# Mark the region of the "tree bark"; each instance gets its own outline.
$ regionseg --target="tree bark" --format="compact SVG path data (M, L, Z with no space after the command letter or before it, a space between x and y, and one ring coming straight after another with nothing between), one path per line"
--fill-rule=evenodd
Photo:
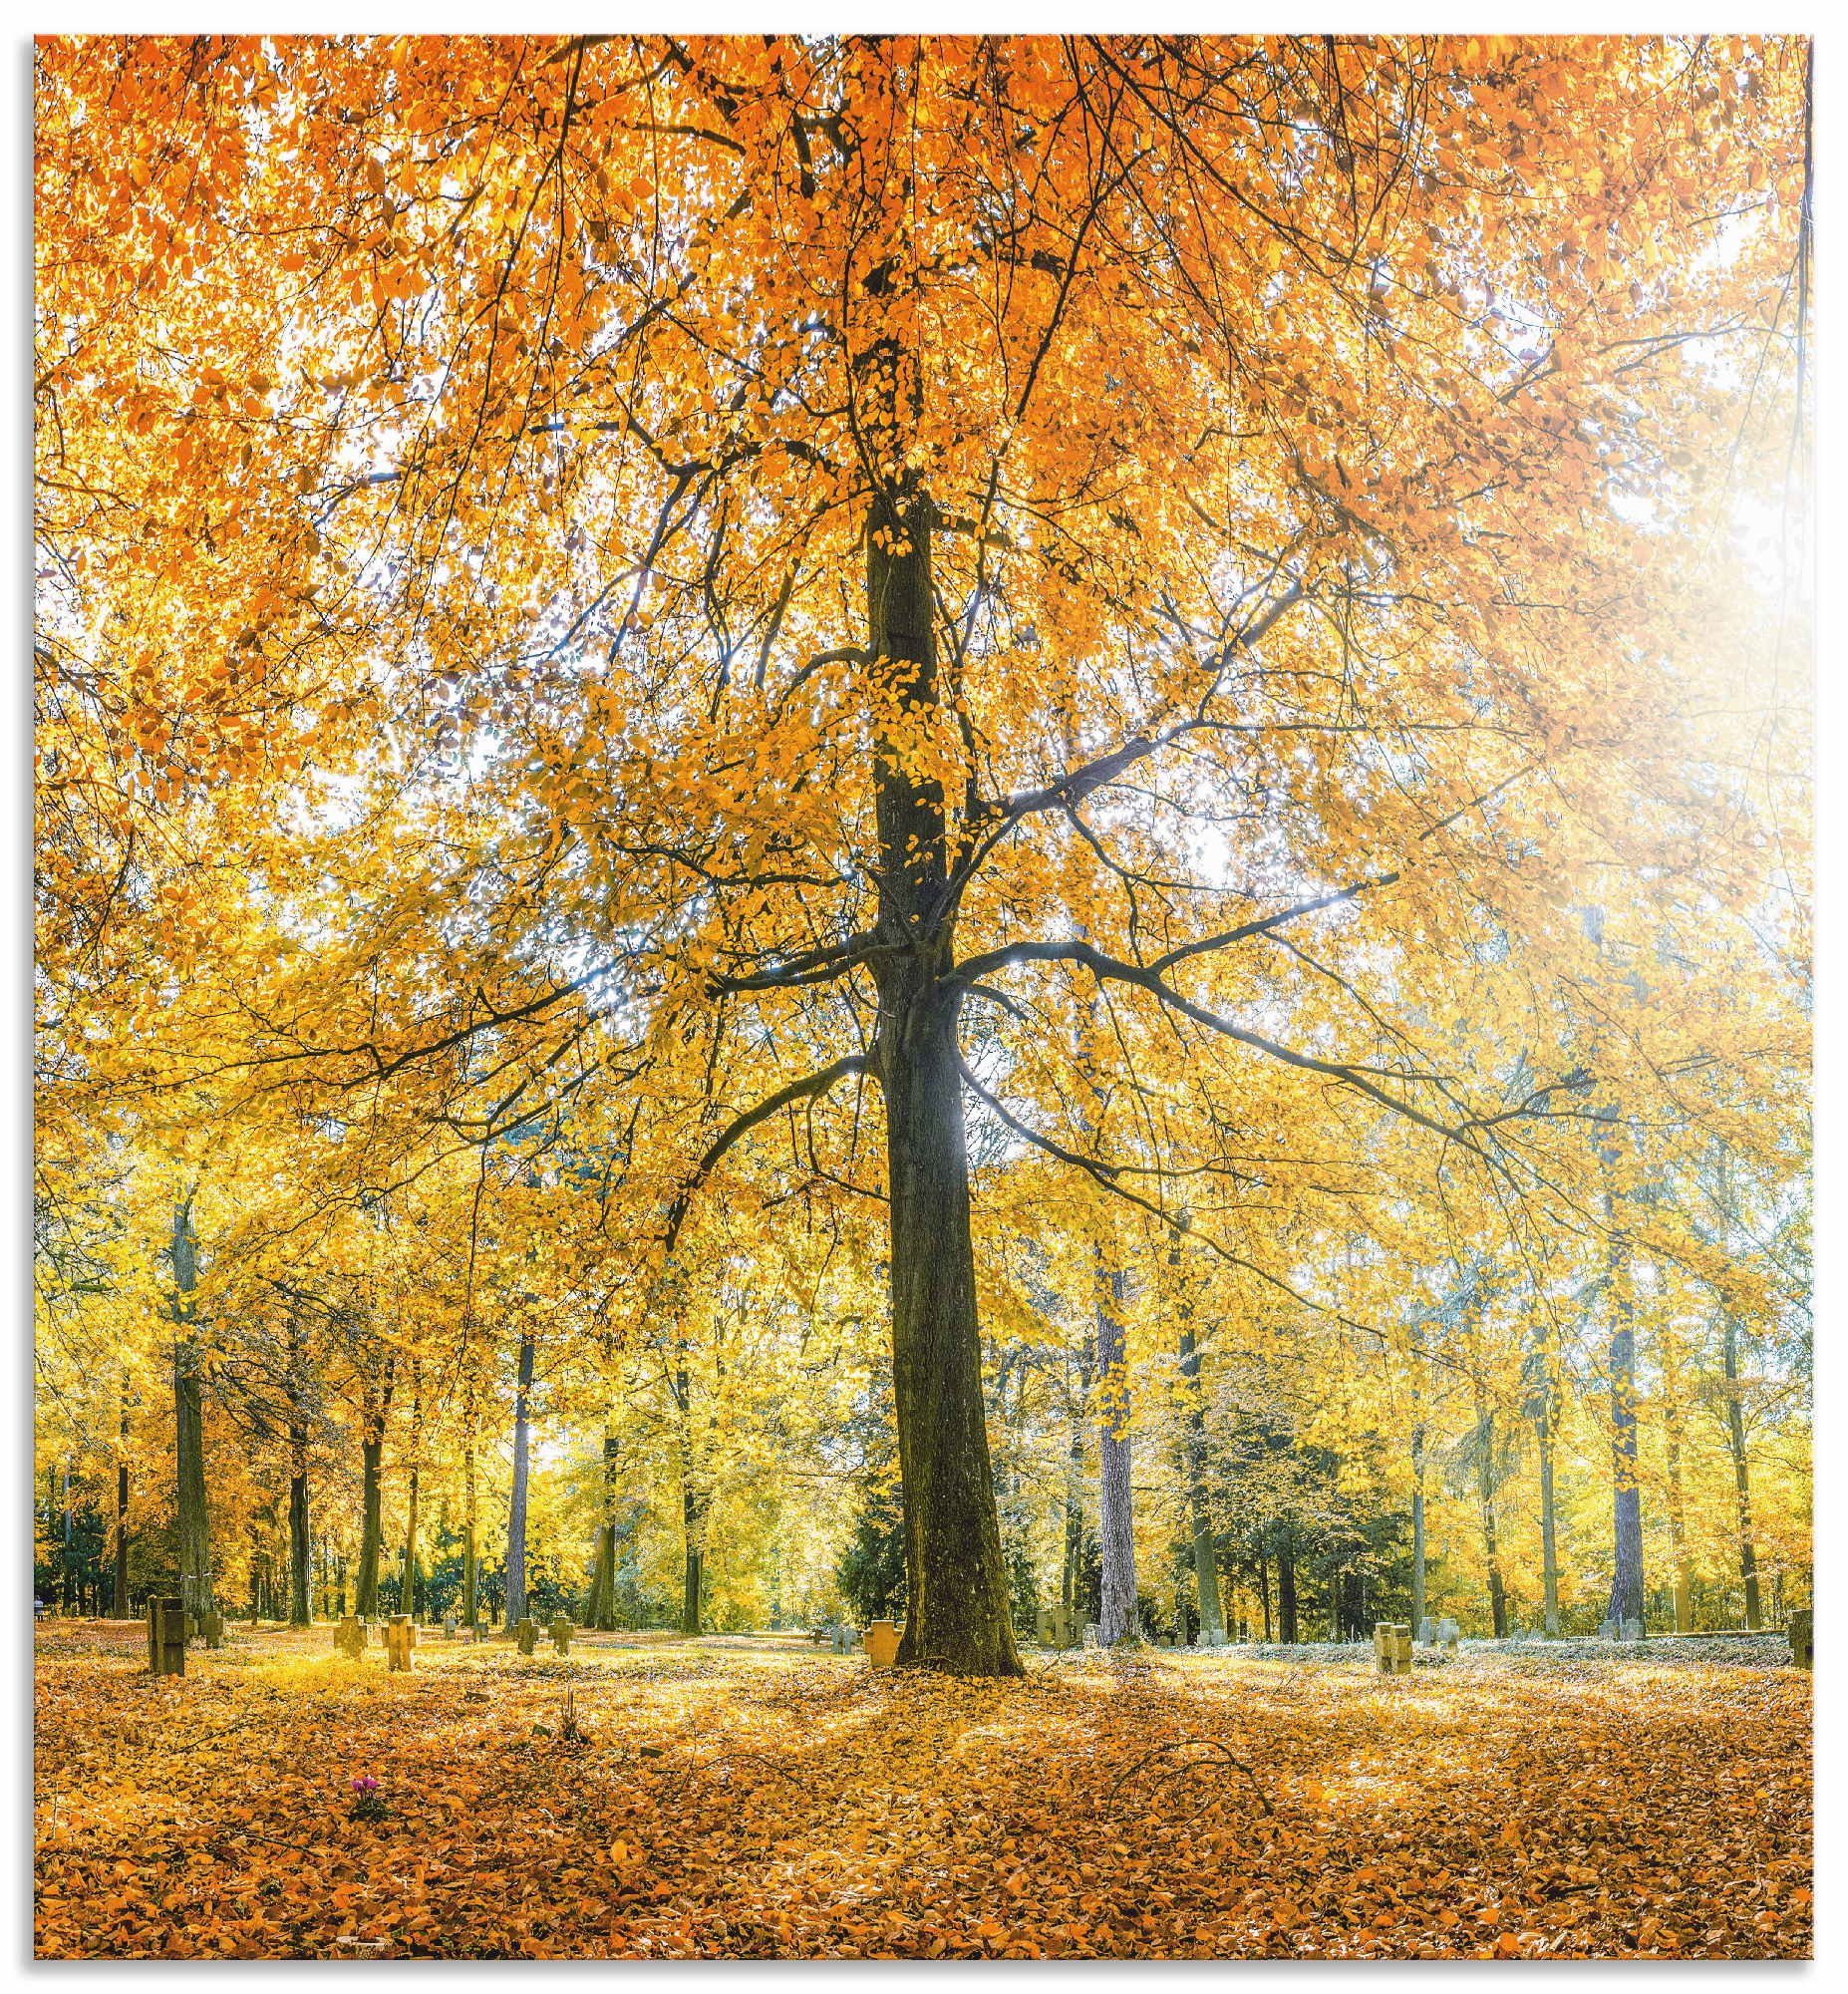
M1294 1547L1287 1537L1277 1553L1278 1573L1279 1640L1286 1645L1295 1645L1299 1640L1298 1607Z
M420 1477L423 1440L423 1408L421 1366L414 1366L412 1419L409 1466L407 1481L407 1517L402 1584L399 1610L411 1616L414 1622L419 1618L423 1592L420 1553Z
M382 1461L386 1418L382 1412L368 1412L362 1440L362 1527L355 1609L361 1619L376 1619L379 1615L379 1587L382 1552Z
M311 1537L306 1453L307 1432L304 1426L290 1426L291 1473L289 1503L290 1588L289 1617L290 1625L307 1626L312 1622L311 1591Z
M702 1630L705 1505L693 1488L683 1485L684 1557L681 1631L688 1636L698 1636Z
M1422 1408L1423 1398L1417 1367L1423 1351L1417 1330L1410 1332L1410 1391L1414 1416L1410 1439L1413 1486L1411 1505L1412 1543L1411 1592L1411 1634L1416 1640L1425 1615L1426 1593L1426 1518L1425 1514L1426 1431Z
M1192 1328L1182 1329L1179 1341L1180 1370L1187 1397L1183 1448L1191 1527L1201 1646L1221 1646L1226 1638L1225 1618L1219 1583L1215 1541L1208 1510L1205 1481L1205 1425L1199 1356Z
M613 1630L617 1625L615 1605L616 1553L616 1504L618 1485L619 1437L606 1427L603 1441L602 1478L603 1518L597 1548L597 1565L594 1587L597 1609L590 1623L600 1630Z
M954 913L949 830L941 781L916 767L909 736L896 742L881 727L874 741L877 930L884 951L871 965L880 1002L874 1074L885 1100L895 1408L903 1489L909 1606L898 1661L974 1675L1020 1675L986 1431L957 1028L961 992L945 978L953 964ZM866 533L866 623L880 706L919 726L942 713L943 700L935 652L930 499L902 465L919 410L917 377L895 337L879 336L853 363L871 491ZM873 314L887 311L898 265L888 261L866 275L862 290Z
M528 1399L533 1376L535 1351L531 1330L522 1330L517 1362L512 1485L509 1514L505 1599L505 1624L512 1629L525 1615L526 1591L526 1538L529 1463L529 1428Z
M1083 1467L1083 1407L1090 1391L1091 1373L1088 1357L1081 1353L1075 1360L1078 1374L1077 1392L1073 1394L1068 1370L1069 1439L1065 1503L1065 1534L1061 1592L1062 1606L1069 1609L1077 1607L1082 1578L1083 1524L1082 1481Z
M1613 1580L1608 1612L1612 1621L1644 1623L1645 1605L1640 1484L1638 1478L1638 1410L1634 1318L1629 1286L1629 1245L1621 1233L1612 1242L1610 1261L1611 1330L1608 1363L1610 1385L1613 1474Z
M171 1255L175 1292L174 1396L175 1412L176 1497L181 1596L185 1613L193 1623L211 1608L213 1593L210 1540L203 1458L202 1391L197 1344L192 1335L192 1294L196 1286L196 1249L189 1198L176 1208L172 1228Z
M130 1433L130 1421L125 1380L123 1402L120 1410L114 1573L112 1601L113 1617L120 1619L129 1617L130 1607L129 1579L129 1526L128 1521L131 1482L127 1456Z
M1488 1404L1479 1370L1474 1379L1477 1421L1478 1492L1494 1639L1506 1639L1508 1627L1505 1584L1499 1556L1494 1502L1495 1498L1493 1411Z
M479 1589L474 1412L475 1404L472 1373L470 1373L464 1403L463 1462L464 1513L463 1522L462 1616L464 1625L472 1630L479 1615Z
M1722 1366L1725 1390L1726 1427L1734 1477L1736 1533L1747 1629L1755 1631L1762 1627L1762 1611L1756 1562L1746 1441L1741 1398L1737 1322L1729 1310L1722 1318Z
M1682 1469L1682 1418L1679 1344L1672 1329L1665 1324L1661 1332L1662 1395L1672 1567L1674 1572L1674 1620L1677 1633L1690 1632L1693 1627L1692 1592L1693 1574L1688 1542L1684 1479Z
M1139 1638L1134 1547L1126 1340L1121 1315L1127 1280L1121 1269L1105 1269L1101 1247L1094 1249L1096 1362L1099 1428L1100 1505L1099 1535L1103 1570L1099 1638L1105 1645Z
M1544 1333L1537 1347L1538 1391L1534 1407L1539 1473L1544 1631L1551 1638L1561 1634L1557 1537L1557 1513L1554 1474L1554 1388L1550 1339Z

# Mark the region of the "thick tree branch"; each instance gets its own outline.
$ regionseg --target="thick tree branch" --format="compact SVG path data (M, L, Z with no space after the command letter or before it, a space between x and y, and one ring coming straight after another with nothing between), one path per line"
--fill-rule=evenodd
M693 1196L728 1151L750 1131L794 1102L818 1097L847 1075L866 1072L869 1056L857 1054L843 1057L827 1067L785 1086L737 1118L709 1148L670 1207L665 1238L665 1252L671 1256Z

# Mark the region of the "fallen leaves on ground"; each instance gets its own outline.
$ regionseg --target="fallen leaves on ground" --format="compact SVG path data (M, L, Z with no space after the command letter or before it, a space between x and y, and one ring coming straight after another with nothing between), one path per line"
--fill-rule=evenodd
M175 1680L149 1678L137 1624L43 1629L38 1646L38 1951L41 1957L1805 1957L1811 1949L1809 1680L1787 1669L1662 1657L1488 1652L1386 1681L1357 1652L1312 1668L1242 1655L1066 1656L1017 1683L966 1683L884 1671L783 1638L581 1637L567 1659L426 1637L411 1675L334 1655L328 1631L246 1633ZM380 1819L354 1819L354 1780L377 1779ZM565 1692L583 1739L565 1735Z

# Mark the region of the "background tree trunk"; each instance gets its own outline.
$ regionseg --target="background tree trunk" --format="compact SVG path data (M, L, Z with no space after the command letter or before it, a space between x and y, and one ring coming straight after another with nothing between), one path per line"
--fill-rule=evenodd
M360 1618L370 1620L379 1617L379 1582L383 1543L382 1520L382 1463L386 1416L382 1408L367 1412L362 1444L362 1526L355 1610Z
M128 1518L131 1483L127 1456L130 1433L130 1422L125 1381L123 1402L119 1418L119 1440L112 1613L117 1619L128 1618L130 1610L129 1573L129 1531Z
M1285 1645L1295 1645L1299 1640L1298 1607L1294 1547L1287 1535L1277 1551L1279 1639Z
M1611 1249L1610 1300L1612 1325L1608 1361L1610 1390L1613 1473L1613 1580L1608 1612L1612 1620L1643 1622L1645 1615L1641 1496L1638 1475L1638 1425L1634 1319L1629 1287L1629 1247L1621 1234Z
M1508 1628L1505 1584L1499 1556L1495 1511L1494 1443L1493 1412L1487 1402L1482 1377L1479 1369L1473 1379L1477 1422L1478 1492L1493 1634L1496 1639L1506 1639Z
M1121 1269L1105 1269L1101 1248L1096 1248L1094 1262L1096 1286L1095 1316L1102 1581L1099 1639L1106 1645L1139 1638L1134 1543L1126 1341L1121 1315L1127 1280Z
M528 1399L533 1376L535 1352L531 1331L523 1329L518 1350L516 1385L512 1484L509 1513L504 1611L506 1625L511 1629L525 1616L526 1594L525 1560L529 1463L529 1432Z
M603 1442L602 1469L602 1493L603 1518L597 1546L597 1567L593 1588L598 1608L589 1623L601 1630L612 1630L617 1626L615 1603L616 1546L616 1507L618 1485L619 1437L606 1426Z
M1540 1352L1540 1381L1535 1416L1540 1496L1544 1630L1550 1638L1561 1634L1556 1502L1554 1482L1553 1391L1550 1351L1544 1343Z
M1743 1590L1746 1628L1756 1631L1762 1627L1762 1612L1756 1562L1746 1441L1741 1398L1737 1321L1728 1310L1722 1318L1722 1367L1725 1391L1726 1428L1734 1478L1737 1546Z
M1186 1395L1184 1454L1200 1631L1201 1646L1222 1646L1227 1635L1219 1582L1215 1541L1207 1504L1205 1465L1205 1426L1200 1361L1192 1329L1182 1329L1179 1341L1180 1370Z
M213 1593L209 1528L203 1457L202 1396L198 1349L191 1333L192 1313L191 1295L196 1286L196 1253L189 1199L175 1209L170 1250L174 1280L176 1330L173 1365L175 1419L176 1497L180 1590L185 1612L193 1621L211 1608Z
M289 1433L291 1468L289 1506L289 1561L290 1583L289 1617L291 1625L304 1626L311 1624L311 1542L306 1451L307 1434L305 1427L291 1426Z

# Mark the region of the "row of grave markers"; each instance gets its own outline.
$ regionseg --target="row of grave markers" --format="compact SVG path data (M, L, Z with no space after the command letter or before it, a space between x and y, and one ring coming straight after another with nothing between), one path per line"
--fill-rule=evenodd
M224 1636L223 1614L213 1610L195 1618L186 1614L179 1597L154 1597L148 1600L147 1618L151 1674L183 1676L186 1640L196 1633L210 1649L221 1647ZM1383 1675L1410 1673L1413 1632L1407 1623L1377 1623L1374 1636L1376 1666ZM396 1615L378 1628L392 1671L410 1671L418 1632L411 1615ZM1081 1640L1076 1608L1042 1608L1036 1619L1040 1643L1052 1648L1078 1648ZM896 1623L890 1620L875 1620L860 1641L875 1667L890 1667L901 1643ZM1788 1634L1794 1667L1813 1670L1813 1615L1808 1608L1790 1613ZM1419 1646L1457 1652L1459 1625L1453 1618L1424 1617L1417 1629ZM351 1659L358 1659L367 1645L367 1624L356 1615L345 1615L333 1629L334 1646ZM560 1615L544 1627L558 1655L568 1655L575 1626ZM541 1624L527 1617L510 1630L522 1656L534 1654ZM479 1620L464 1631L452 1614L443 1621L444 1636L453 1639L462 1630L476 1643L488 1638L491 1630ZM1640 1640L1643 1634L1636 1622L1614 1623L1613 1639ZM829 1628L837 1651L847 1647L848 1629Z

